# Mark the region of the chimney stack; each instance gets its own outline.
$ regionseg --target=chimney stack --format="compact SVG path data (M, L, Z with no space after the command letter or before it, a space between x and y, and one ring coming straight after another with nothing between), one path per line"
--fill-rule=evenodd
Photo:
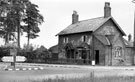
M132 37L130 33L128 36L128 41L131 42Z
M105 2L104 13L104 18L106 18L111 16L111 10L110 3L109 2Z
M74 24L78 22L79 14L78 16L77 11L73 11L72 18L72 24Z

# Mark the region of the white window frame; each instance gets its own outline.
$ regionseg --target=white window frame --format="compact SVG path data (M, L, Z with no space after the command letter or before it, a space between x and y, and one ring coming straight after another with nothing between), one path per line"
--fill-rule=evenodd
M82 37L82 42L85 42L87 41L87 37L88 36L84 35ZM84 40L85 37L85 41Z
M122 57L122 47L118 46L116 47L115 48L115 58L118 59Z
M69 41L68 37L64 37L66 38L63 38L63 43L68 43Z

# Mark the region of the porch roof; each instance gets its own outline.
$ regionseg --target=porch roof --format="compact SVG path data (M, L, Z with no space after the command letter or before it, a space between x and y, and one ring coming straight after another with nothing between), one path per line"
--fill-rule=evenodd
M109 40L105 35L94 35L99 41L105 45L110 45L110 41Z
M70 50L75 49L72 43L67 43L64 48L68 50Z

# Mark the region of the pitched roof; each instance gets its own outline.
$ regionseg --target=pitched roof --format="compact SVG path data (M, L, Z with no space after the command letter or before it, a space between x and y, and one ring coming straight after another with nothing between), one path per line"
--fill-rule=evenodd
M64 48L67 50L71 50L75 48L74 47L72 43L67 43Z
M134 47L133 44L132 40L131 42L126 40L126 39L123 38L124 42L127 48L128 47Z
M110 43L111 40L108 39L111 37L112 39L114 38L110 36L109 37L104 35L94 35L99 41L105 45L110 45L111 41ZM126 39L122 38L122 39L124 42L125 46L130 48L135 47L133 45L133 41L127 41Z
M103 17L97 17L99 18L87 19L89 20L78 21L77 23L73 24L70 25L59 33L56 35L62 35L69 34L78 33L91 31L95 31L96 30L102 25L110 19L112 19L114 22L114 24L115 22L121 32L122 32L124 36L125 34L115 21L112 17L105 18Z
M76 33L90 31L94 31L95 30L106 21L110 18L99 17L98 18L88 19L89 20L78 21L77 23L73 24L70 25L59 33L58 34L58 35L62 35L67 34Z
M105 35L94 35L99 41L105 45L110 45L110 41L109 40Z
M53 53L58 53L58 45L56 45L51 47L50 47L49 51L51 51Z

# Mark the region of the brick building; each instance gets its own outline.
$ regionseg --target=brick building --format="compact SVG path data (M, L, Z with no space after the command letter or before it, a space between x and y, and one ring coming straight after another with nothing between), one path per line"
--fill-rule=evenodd
M133 45L131 41L131 35L129 35L129 41L126 40L122 37L127 35L125 33L111 15L111 9L110 4L109 2L105 2L104 12L104 16L86 20L81 21L77 20L79 19L79 16L76 11L73 11L72 18L72 24L70 25L59 33L57 34L59 39L58 45L59 59L66 59L74 63L78 63L79 60L83 62L85 64L90 64L91 66L91 62L94 61L96 65L133 65L134 63L134 56Z

